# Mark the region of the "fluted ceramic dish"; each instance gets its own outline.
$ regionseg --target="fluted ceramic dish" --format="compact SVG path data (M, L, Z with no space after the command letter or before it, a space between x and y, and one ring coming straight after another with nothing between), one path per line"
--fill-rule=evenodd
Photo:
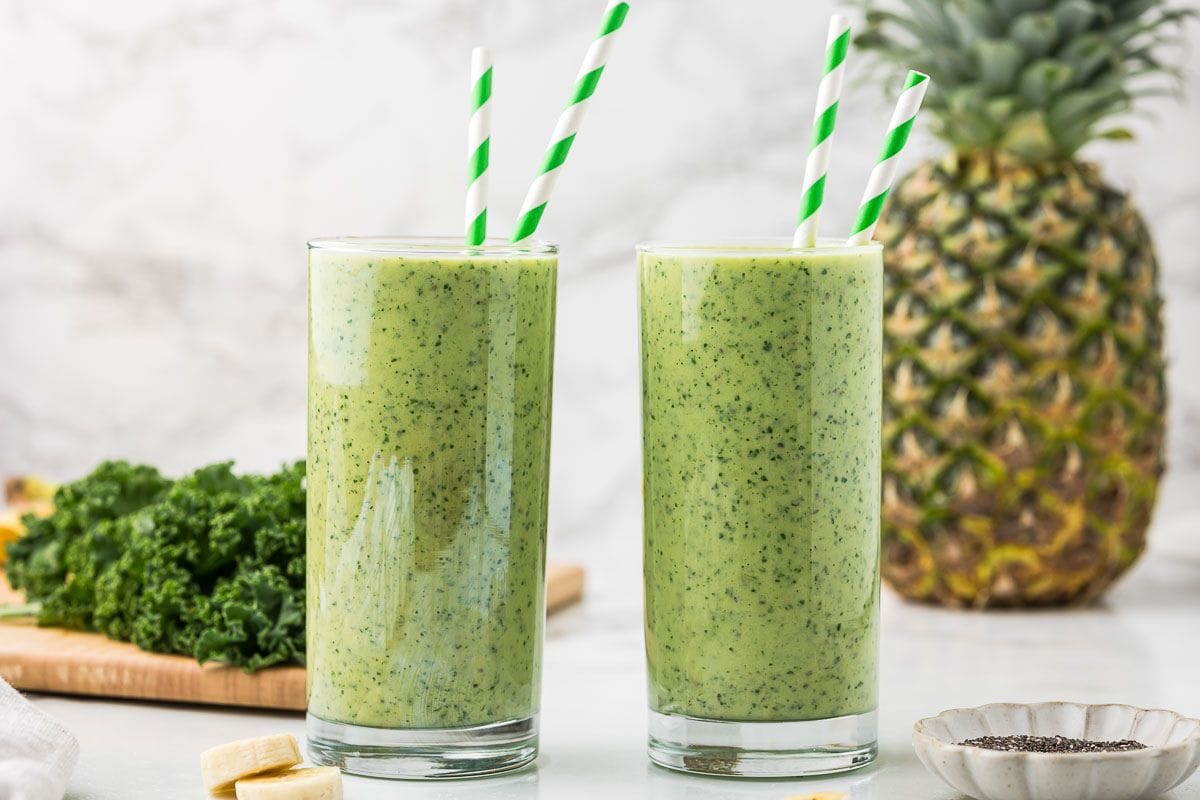
M917 754L926 767L953 788L978 800L1151 800L1187 780L1200 764L1200 720L1184 717L1172 711L1143 709L1125 705L1088 705L1064 702L1032 704L991 704L975 708L953 709L915 723L912 741ZM1084 753L1037 753L1000 751L956 744L975 737L1008 735L1056 736L1105 741L1132 739L1148 746L1143 750Z

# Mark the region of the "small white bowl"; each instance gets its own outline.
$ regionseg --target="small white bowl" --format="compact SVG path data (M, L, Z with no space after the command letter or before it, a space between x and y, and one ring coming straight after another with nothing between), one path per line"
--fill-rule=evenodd
M1148 710L1120 704L1092 705L1063 702L1031 704L996 703L973 708L948 710L915 723L912 743L923 765L953 788L978 800L1151 800L1185 781L1200 765L1200 721L1165 710ZM1037 753L1001 751L956 744L974 737L1010 735L1060 736L1094 740L1136 740L1148 746L1142 750L1087 753Z

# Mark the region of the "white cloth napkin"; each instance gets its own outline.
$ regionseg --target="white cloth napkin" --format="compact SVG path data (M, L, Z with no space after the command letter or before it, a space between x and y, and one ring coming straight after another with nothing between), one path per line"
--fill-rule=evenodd
M32 705L0 678L0 797L4 800L62 800L68 780L79 756L79 744L75 737L57 721Z

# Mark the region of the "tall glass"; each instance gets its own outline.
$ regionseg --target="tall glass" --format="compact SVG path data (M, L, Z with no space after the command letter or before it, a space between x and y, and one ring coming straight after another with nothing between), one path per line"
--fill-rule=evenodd
M309 332L307 600L308 736L312 760L364 775L423 778L484 774L518 768L535 759L545 598L544 575L557 248L547 244L514 246L496 242L469 248L450 238L339 238L309 243Z
M645 620L650 704L650 759L666 767L710 774L779 777L837 772L868 764L876 754L881 422L882 246L851 247L831 241L801 250L782 240L752 240L726 244L644 244L638 247L643 405Z

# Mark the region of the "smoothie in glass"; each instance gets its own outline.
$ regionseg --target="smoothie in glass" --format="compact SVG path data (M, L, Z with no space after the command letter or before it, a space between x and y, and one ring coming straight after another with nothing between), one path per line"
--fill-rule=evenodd
M470 247L440 239L336 239L311 242L309 259L308 678L309 737L316 760L367 774L431 777L489 772L521 766L535 756L544 606L544 573L554 315L557 256L552 245Z
M882 315L882 267L880 246L849 247L830 241L808 250L764 240L727 246L645 245L639 248L645 502L644 570L652 758L667 766L721 774L795 775L854 768L874 756L877 661Z

